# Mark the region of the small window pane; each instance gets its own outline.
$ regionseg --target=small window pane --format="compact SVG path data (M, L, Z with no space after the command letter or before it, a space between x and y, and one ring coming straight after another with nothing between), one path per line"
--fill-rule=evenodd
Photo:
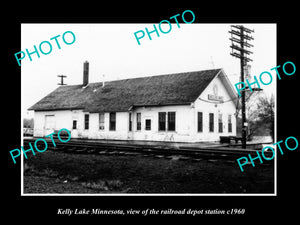
M150 119L146 119L145 122L145 130L151 130L151 120Z
M129 113L129 131L132 131L132 115L133 114Z
M73 120L73 124L72 129L75 129L73 130L77 129L77 120Z
M104 115L106 114L102 113L99 113L99 128L100 130L104 130L105 129L104 124Z
M232 120L231 115L228 115L228 132L231 133L232 131Z
M84 121L84 127L85 129L89 129L89 114L85 114Z
M198 112L198 132L203 132L203 113L202 112Z
M115 112L111 112L110 114L110 118L109 129L111 131L115 131L116 129L116 113Z
M214 132L214 114L213 113L209 113L209 130L210 132Z
M136 116L137 114L137 130L141 130L141 113L137 113Z
M175 114L176 116L175 112L168 112L168 130L171 131L175 131L175 120L176 122Z
M219 133L222 133L223 131L223 127L222 118L222 114L219 114L218 121Z
M159 112L159 131L165 131L166 129L166 112Z

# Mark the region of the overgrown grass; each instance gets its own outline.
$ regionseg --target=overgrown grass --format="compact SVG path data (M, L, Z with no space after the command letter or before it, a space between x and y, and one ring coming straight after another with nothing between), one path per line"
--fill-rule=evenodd
M170 157L170 159L161 158L147 157L140 155L104 155L72 154L50 151L50 150L31 157L25 161L26 165L24 177L24 193L273 193L273 166L261 164L254 167L244 167L245 171L241 172L236 162L232 161L212 160L181 160L180 157Z

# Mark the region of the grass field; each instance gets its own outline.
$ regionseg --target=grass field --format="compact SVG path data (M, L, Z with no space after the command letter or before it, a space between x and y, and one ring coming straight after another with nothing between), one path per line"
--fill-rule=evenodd
M60 152L48 151L40 153L25 160L24 177L24 193L123 193L274 193L274 183L273 166L261 164L254 167L250 166L244 167L245 171L241 172L236 162L232 161L216 160L207 160L205 159L197 161L189 160L182 160L177 157L171 159L148 157L141 155L112 155L72 154Z

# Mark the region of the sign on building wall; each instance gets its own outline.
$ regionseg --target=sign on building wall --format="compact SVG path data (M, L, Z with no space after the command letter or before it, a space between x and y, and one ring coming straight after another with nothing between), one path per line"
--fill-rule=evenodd
M223 96L218 96L218 86L216 85L214 85L213 90L213 94L208 94L208 99L210 100L219 101L223 101Z

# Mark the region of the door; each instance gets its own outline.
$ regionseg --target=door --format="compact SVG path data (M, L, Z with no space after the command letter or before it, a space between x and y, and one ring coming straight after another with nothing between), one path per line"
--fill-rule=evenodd
M129 140L133 140L133 136L132 125L132 114L133 113L129 112L128 123L129 127L128 125L128 132L127 139Z
M71 135L72 138L77 138L78 136L77 124L77 120L74 119L72 122L72 126Z
M45 115L45 121L44 132L44 136L45 136L54 132L55 128L55 116L53 115Z

